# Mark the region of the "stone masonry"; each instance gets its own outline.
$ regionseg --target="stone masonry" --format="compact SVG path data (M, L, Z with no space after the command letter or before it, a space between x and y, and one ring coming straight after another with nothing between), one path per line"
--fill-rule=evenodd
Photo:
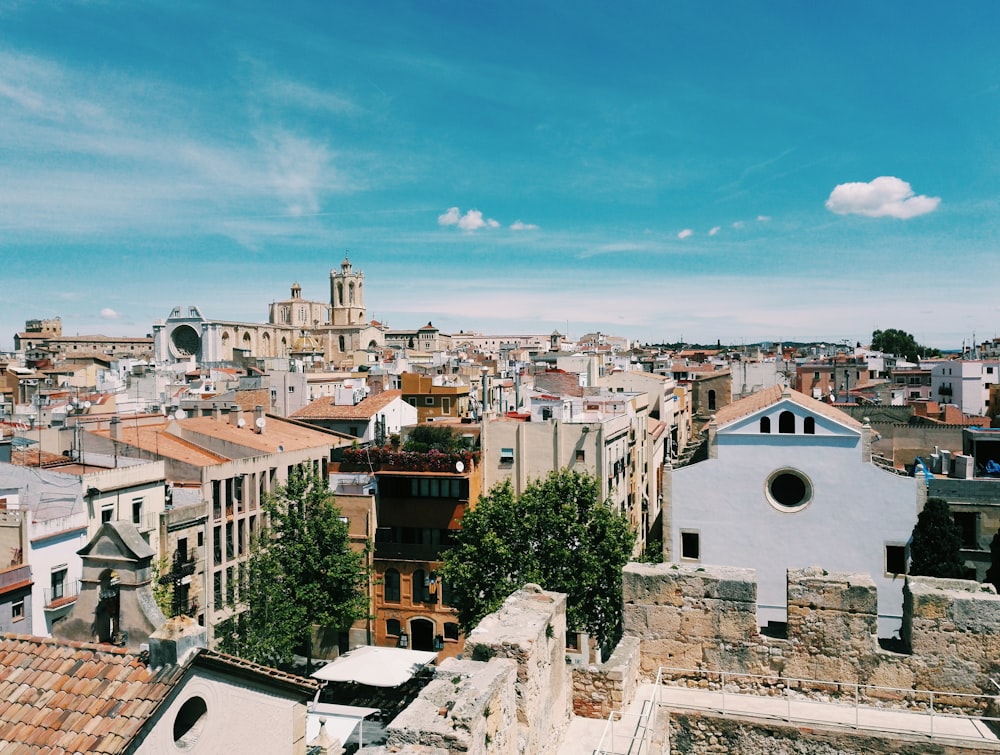
M752 570L707 566L628 564L624 570L624 632L640 639L641 673L651 679L659 668L676 669L666 676L697 678L679 669L725 672L740 677L733 682L749 686L766 686L765 682L752 680L749 675L785 678L781 686L796 686L795 678L836 682L823 688L826 694L854 694L853 684L893 688L866 694L883 698L883 705L913 699L903 691L921 689L983 695L996 694L991 681L1000 671L1000 599L991 586L973 582L910 577L904 590L904 635L900 653L881 648L877 636L877 590L868 575L827 573L817 567L788 571L788 618L786 639L761 635L756 620L756 587ZM938 699L942 705L969 706L969 699ZM697 676L701 684L718 676Z
M572 684L569 667L565 659L566 619L566 596L529 584L508 598L498 612L485 617L466 639L464 660L447 659L438 669L433 680L423 689L417 699L389 724L386 748L365 748L359 752L369 755L386 752L414 754L432 752L512 755L516 754L538 755L551 752L552 743L558 741L570 721Z

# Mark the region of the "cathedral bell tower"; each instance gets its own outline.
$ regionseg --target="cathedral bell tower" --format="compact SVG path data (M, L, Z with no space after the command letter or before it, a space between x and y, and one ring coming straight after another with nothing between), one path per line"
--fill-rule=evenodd
M366 312L364 304L364 272L354 272L349 259L345 257L338 270L330 270L332 322L333 326L359 325L366 321Z

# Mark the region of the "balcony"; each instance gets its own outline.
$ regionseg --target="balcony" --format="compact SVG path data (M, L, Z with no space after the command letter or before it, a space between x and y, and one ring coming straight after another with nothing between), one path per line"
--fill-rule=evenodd
M45 588L43 592L44 596L44 606L45 610L57 610L76 602L79 595L80 580L72 580L64 584L61 589Z
M7 592L14 589L30 586L31 582L31 576L30 565L24 564L0 571L0 594Z
M423 563L440 561L447 546L437 545L382 542L376 542L374 549L374 558L380 560L391 560L421 562Z
M460 469L456 465L461 462L463 472L471 471L479 461L480 453L476 451L442 452L433 450L427 452L394 450L387 447L374 447L369 449L359 448L344 449L341 468L345 471L368 470L372 468L383 471L449 472L454 474Z

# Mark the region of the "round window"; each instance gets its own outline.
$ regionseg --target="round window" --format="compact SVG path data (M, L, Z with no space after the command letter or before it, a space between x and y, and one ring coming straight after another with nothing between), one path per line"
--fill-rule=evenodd
M195 696L186 701L181 707L176 716L173 727L173 736L175 745L180 749L189 749L196 744L203 730L207 716L207 704L203 698Z
M769 502L778 509L784 511L795 511L804 508L810 501L812 497L812 485L808 478L800 472L790 469L781 469L772 474L767 483L766 491Z

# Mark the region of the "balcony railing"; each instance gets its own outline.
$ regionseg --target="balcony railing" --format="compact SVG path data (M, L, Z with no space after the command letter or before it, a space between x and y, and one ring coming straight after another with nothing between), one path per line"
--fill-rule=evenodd
M21 583L31 582L31 576L30 565L24 564L15 567L0 571L0 592L4 592L9 588Z
M447 546L437 545L413 544L375 542L374 555L375 559L426 562L440 561Z
M342 469L346 469L400 471L449 472L453 473L457 471L456 463L461 462L465 471L470 471L478 462L481 454L477 451L441 452L433 450L426 452L396 450L385 447L351 449L343 449Z
M62 589L54 591L50 588L44 588L44 606L46 610L54 610L65 606L75 602L79 595L80 580L73 580L65 583Z

